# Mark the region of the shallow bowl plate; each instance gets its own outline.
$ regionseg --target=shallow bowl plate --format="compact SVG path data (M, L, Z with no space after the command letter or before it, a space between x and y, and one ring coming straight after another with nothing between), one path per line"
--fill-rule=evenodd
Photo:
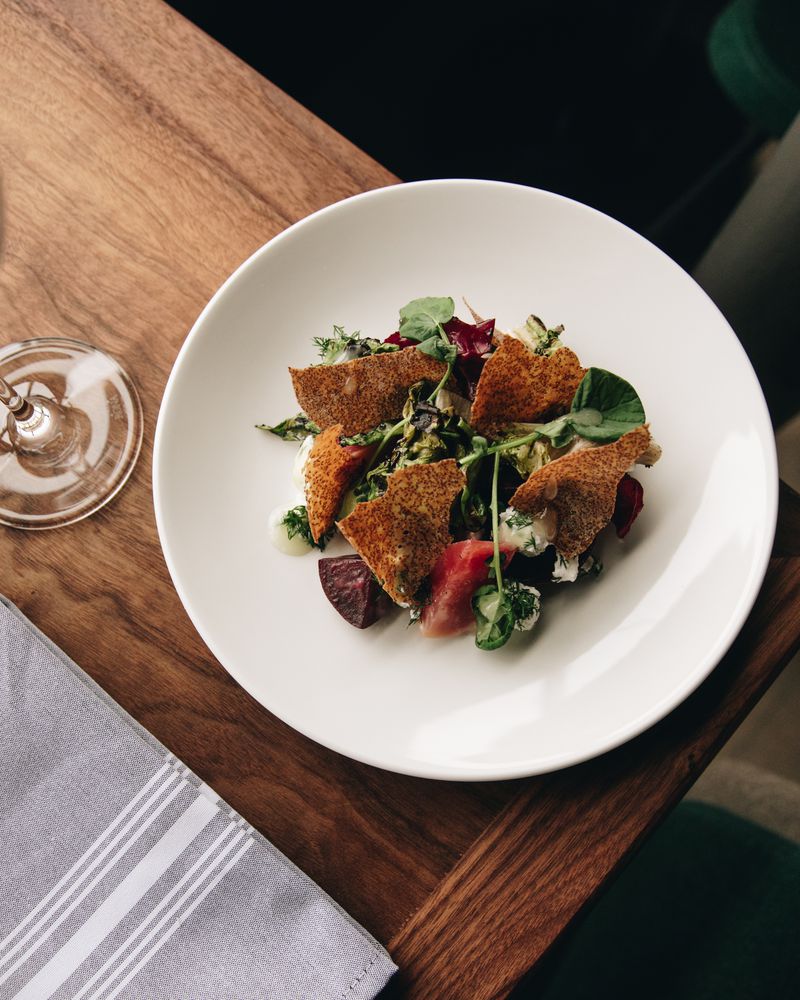
M495 182L447 180L388 187L340 202L301 221L262 247L231 276L209 302L184 343L166 388L156 434L153 492L160 539L175 586L195 626L220 663L265 707L310 738L358 760L405 773L447 779L499 779L544 772L590 758L638 734L679 704L715 667L746 619L765 572L777 515L777 470L772 430L760 387L739 342L717 308L687 274L645 239L599 212L548 192ZM363 632L352 628L330 607L319 586L314 556L290 558L272 548L265 529L271 508L293 499L290 471L296 448L253 428L298 412L286 368L315 362L311 337L328 335L334 323L381 338L396 329L398 307L423 295L450 295L469 304L507 329L533 313L566 327L565 341L583 361L624 375L638 389L664 459L642 474L646 507L624 543L609 532L600 549L607 571L597 580L564 587L546 602L538 629L491 654L477 650L470 637L426 641L398 615ZM224 413L210 401L225 398Z

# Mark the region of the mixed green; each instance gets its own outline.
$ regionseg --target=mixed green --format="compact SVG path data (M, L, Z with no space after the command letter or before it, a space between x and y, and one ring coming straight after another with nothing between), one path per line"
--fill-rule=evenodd
M527 477L578 446L590 447L615 441L645 422L645 411L635 389L621 377L597 367L587 369L566 411L544 423L509 423L491 440L470 425L470 410L482 369L495 348L493 319L467 323L455 317L453 299L428 297L412 300L400 310L398 330L385 340L348 333L336 325L330 338L315 338L321 364L329 365L412 346L447 365L440 382L420 381L410 387L400 418L339 440L342 446L369 448L369 455L344 499L341 517L361 503L368 503L385 494L391 476L402 468L453 459L465 473L465 484L451 512L450 532L455 542L479 542L485 573L469 599L477 646L490 651L506 644L514 630L528 630L539 616L542 584L600 573L600 563L587 552L566 561L548 540L542 522L508 506L509 498ZM561 348L562 327L549 328L533 315L513 335L536 354L549 358ZM285 440L302 441L321 429L303 413L272 426L257 425ZM313 542L305 508L301 503L287 511L284 524L291 537L298 534L315 547L324 548L325 540ZM641 487L634 497L625 497L627 486L620 493L614 519L620 535L626 532L641 506ZM420 617L420 608L413 608L411 617Z

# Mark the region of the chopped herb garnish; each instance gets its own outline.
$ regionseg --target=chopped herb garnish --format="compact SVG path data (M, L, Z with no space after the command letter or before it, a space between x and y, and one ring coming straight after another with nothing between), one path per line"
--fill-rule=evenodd
M510 604L514 619L514 628L519 631L528 631L538 619L541 607L540 593L535 588L515 580L511 580L506 583L505 593Z
M328 365L374 354L393 352L399 349L397 345L378 340L374 338L362 337L358 331L348 335L342 326L334 325L334 337L314 337L313 341L318 350L322 364Z
M315 541L312 536L309 524L307 508L303 505L297 505L286 512L281 522L286 527L287 535L290 540L299 535L312 548L316 548L323 551L330 538L330 534L322 536L319 541Z

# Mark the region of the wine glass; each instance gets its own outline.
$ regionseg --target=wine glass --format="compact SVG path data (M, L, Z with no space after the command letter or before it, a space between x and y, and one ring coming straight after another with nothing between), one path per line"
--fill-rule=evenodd
M141 403L134 383L115 359L94 346L66 338L36 338L0 348L0 399L8 413L0 435L0 524L31 530L61 527L91 515L116 495L131 474L141 447L143 425Z

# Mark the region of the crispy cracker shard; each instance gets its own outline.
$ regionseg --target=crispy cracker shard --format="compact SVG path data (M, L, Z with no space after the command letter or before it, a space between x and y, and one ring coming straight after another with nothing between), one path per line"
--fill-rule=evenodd
M483 368L472 407L472 424L482 433L490 437L495 436L504 425L519 422L540 422L567 410L585 372L573 351L562 347L549 356L537 355L516 338L504 337Z
M645 424L629 432L613 443L572 452L546 465L531 475L516 491L510 501L510 506L525 513L536 514L551 506L557 513L558 527L555 543L557 550L569 559L587 549L599 531L609 523L614 510L617 486L624 473L650 446L650 432Z
M454 459L447 459L433 464L412 465L399 470L390 476L386 493L377 499L359 504L350 514L338 523L339 530L366 562L385 590L396 603L414 604L417 591L452 538L449 531L449 521L452 504L464 485L466 479Z
M378 354L332 365L317 365L301 369L289 368L296 397L303 411L323 429L340 423L346 436L368 431L383 421L400 417L410 386L424 378L438 383L446 371L446 365L413 347L398 351Z
M357 473L363 465L371 449L342 447L338 441L344 430L341 425L334 425L317 435L307 459L304 471L306 503L310 530L315 542L333 528L335 519L340 509L345 495Z

